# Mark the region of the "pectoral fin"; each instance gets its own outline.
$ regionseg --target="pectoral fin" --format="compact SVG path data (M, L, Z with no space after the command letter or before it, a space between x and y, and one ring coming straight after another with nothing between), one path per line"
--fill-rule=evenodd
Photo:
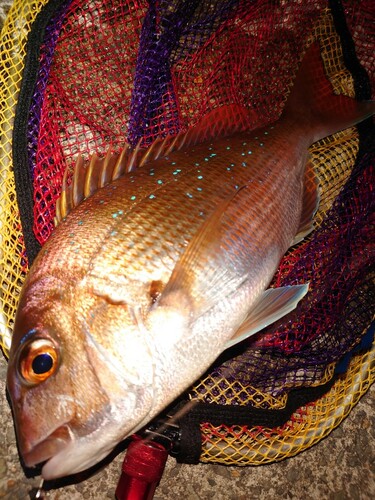
M223 200L218 205L211 215L206 219L190 241L180 259L176 264L174 269L168 282L160 297L159 304L165 304L176 291L183 290L188 293L194 288L196 296L191 296L197 314L201 314L208 309L219 300L223 293L228 294L239 286L246 277L242 275L238 277L232 275L225 267L207 266L207 272L204 279L199 286L193 286L196 277L195 270L198 264L204 262L210 263L214 261L216 255L220 253L220 249L222 237L222 218L228 206L239 193L245 190L247 186L243 186L234 191Z
M308 291L309 285L305 284L303 285L287 286L285 287L266 290L249 313L245 320L232 338L227 343L225 348L228 348L238 343L273 323L295 309L298 303Z

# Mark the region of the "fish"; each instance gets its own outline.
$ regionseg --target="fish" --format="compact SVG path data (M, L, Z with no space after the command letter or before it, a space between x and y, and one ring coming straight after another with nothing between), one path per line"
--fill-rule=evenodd
M334 94L324 71L319 44L314 43L307 49L281 115L277 121L256 131L239 130L221 137L218 111L211 136L200 124L184 134L157 141L145 152L139 146L100 158L94 155L89 165L79 158L70 184L66 177L56 210L57 226L32 265L23 286L16 315L8 365L7 386L11 401L20 453L27 467L43 464L42 477L48 480L77 473L92 466L108 455L119 442L141 429L198 379L222 352L291 312L308 292L308 282L280 288L268 288L281 259L288 249L304 239L314 229L314 216L319 203L319 183L309 158L308 147L318 140L355 124L374 114L375 103Z

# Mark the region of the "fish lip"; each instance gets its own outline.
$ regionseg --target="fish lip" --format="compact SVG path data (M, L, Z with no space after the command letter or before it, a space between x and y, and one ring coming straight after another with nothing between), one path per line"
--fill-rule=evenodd
M24 462L27 467L33 467L41 463L45 462L68 446L74 440L69 425L63 424L55 430L43 440L36 444L27 452L21 450L21 454Z
M50 457L43 465L41 472L43 479L49 481L77 474L90 469L108 456L118 444L121 441L136 431L140 427L134 426L125 433L121 432L121 436L119 439L119 431L123 429L123 423L118 423L117 428L113 429L111 420L107 424L84 436L77 436L57 453ZM107 439L112 435L112 439Z

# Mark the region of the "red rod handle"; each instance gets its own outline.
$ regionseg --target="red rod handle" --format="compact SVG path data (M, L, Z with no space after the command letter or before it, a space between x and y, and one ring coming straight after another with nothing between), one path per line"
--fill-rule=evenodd
M122 466L122 473L116 489L116 500L152 500L155 490L159 483L164 470L168 455L168 451L160 444L134 435L133 439L128 448Z

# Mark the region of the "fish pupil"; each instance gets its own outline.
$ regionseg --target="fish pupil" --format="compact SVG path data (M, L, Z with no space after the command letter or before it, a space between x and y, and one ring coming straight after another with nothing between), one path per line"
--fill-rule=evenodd
M32 368L35 374L44 374L48 372L52 369L53 365L53 359L51 355L47 353L43 353L36 356L32 363Z

